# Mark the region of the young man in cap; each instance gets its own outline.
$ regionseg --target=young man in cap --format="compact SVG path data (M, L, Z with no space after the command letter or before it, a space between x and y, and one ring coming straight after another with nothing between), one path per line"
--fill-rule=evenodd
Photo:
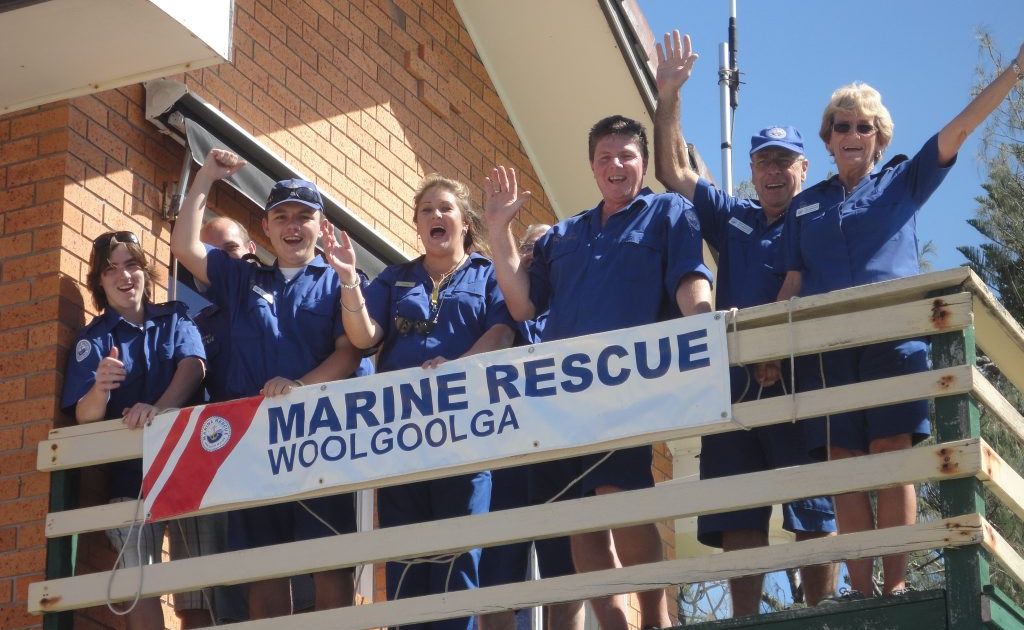
M659 97L655 120L655 154L656 176L664 185L690 199L699 218L704 239L719 253L717 309L741 308L774 302L784 276L776 261L784 221L780 220L805 179L808 166L800 133L791 126L775 126L763 129L751 138L751 176L759 200L742 199L725 194L697 174L689 165L680 123L680 89L687 80L697 55L692 52L688 36L681 38L677 30L658 46L659 63L657 73ZM798 426L789 423L702 437L700 472L703 479L811 463ZM704 544L730 550L767 546L771 506L704 516L698 518L698 539ZM830 535L837 529L831 498L816 497L784 504L784 527L802 540ZM733 403L785 394L787 383L766 377L763 367L735 366L731 370ZM763 574L730 579L734 617L758 613ZM836 582L832 564L802 568L805 601L813 606L832 592Z
M295 179L276 182L266 204L263 228L277 259L271 266L239 260L220 250L207 248L200 239L202 214L212 185L244 168L246 162L229 151L214 149L209 153L186 198L170 239L172 252L200 284L207 285L206 297L228 314L231 336L227 349L227 370L223 395L232 399L260 394L269 397L285 394L298 386L337 380L351 375L359 364L360 356L344 335L339 313L340 286L336 275L314 249L323 216L323 201L314 183ZM355 531L354 495L346 494L292 503L258 507L231 514L230 542L234 548L248 548ZM255 619L284 615L292 612L287 577L255 582L249 588L250 616ZM319 573L314 576L316 608L320 610L351 604L354 587L350 568Z

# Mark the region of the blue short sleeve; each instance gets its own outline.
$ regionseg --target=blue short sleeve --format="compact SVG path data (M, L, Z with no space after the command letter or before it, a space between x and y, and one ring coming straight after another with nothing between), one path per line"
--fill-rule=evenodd
M669 222L667 243L668 253L664 287L670 301L674 302L677 289L685 276L695 274L704 278L713 285L713 278L709 268L704 265L700 222L691 204L678 194L675 198L667 217Z
M105 349L101 339L87 337L84 332L79 335L69 356L65 373L61 401L61 410L73 416L77 402L91 389L95 381L95 373L101 359L109 352L109 348Z
M173 352L176 363L188 357L196 357L202 359L205 363L206 357L205 348L202 342L202 337L196 324L183 312L179 312L175 328L174 347Z
M363 287L363 295L369 316L382 330L384 334L383 338L387 339L391 324L391 298L392 288L397 278L395 273L398 266L393 266L385 269L372 281Z
M717 251L721 251L726 233L730 210L730 196L719 190L702 178L697 181L692 202L700 224L701 237L713 248Z
M486 284L486 309L484 326L487 331L494 326L499 324L503 324L508 326L514 330L516 327L516 323L509 312L503 295L497 282L493 266L490 266Z
M800 230L796 214L796 210L804 205L803 194L795 196L785 214L785 225L782 232L779 258L781 264L779 268L784 272L795 271L803 272L807 269L803 259L800 244Z

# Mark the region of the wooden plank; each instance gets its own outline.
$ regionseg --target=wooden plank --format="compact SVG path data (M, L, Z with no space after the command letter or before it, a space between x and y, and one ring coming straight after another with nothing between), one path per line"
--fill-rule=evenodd
M978 476L990 491L1019 518L1024 520L1024 478L1019 474L986 443L982 442L982 468Z
M239 583L387 560L454 552L470 548L535 539L779 503L799 498L921 482L930 479L976 476L981 466L981 441L976 439L881 454L711 480L666 483L650 489L358 533L171 562L147 567L143 576L142 596L184 591L207 585ZM107 599L108 573L98 573L48 582L36 587L29 601L34 610L62 610L100 604ZM123 570L114 577L110 591L113 601L132 599L138 586L138 573Z
M1024 391L1024 329L997 300L986 284L971 270L966 287L976 295L975 316L978 344L987 356L995 363L1006 378L1020 391Z
M982 526L984 535L982 545L1020 585L1024 585L1024 559L996 529L986 520L982 519Z
M37 469L43 471L54 471L138 458L142 456L143 438L143 431L129 429L116 419L120 429L41 441L37 448Z
M1002 421L1005 426L1024 443L1024 417L985 377L982 373L975 368L974 385L973 395L980 403L989 409Z
M864 285L818 295L796 298L791 306L786 302L777 302L743 309L738 312L737 324L741 329L787 322L789 317L787 312L791 307L793 322L817 317L891 305L924 298L935 291L960 287L970 280L972 273L968 268L959 267L951 269Z
M964 292L957 294L869 310L817 318L812 320L768 326L729 333L730 364L746 364L851 347L872 343L964 329L973 322L971 293Z
M725 553L705 557L681 559L468 591L462 591L354 607L236 624L237 630L277 630L281 628L301 628L305 630L352 630L394 626L567 601L573 601L613 593L624 593L661 588L680 583L719 580L755 573L768 572L799 565L814 564L879 555L881 549L891 553L976 544L982 541L982 520L975 514L906 526ZM39 596L50 596L45 583L30 585L29 605L34 608Z
M734 422L724 421L698 427L685 427L572 448L534 453L514 458L486 460L453 468L416 472L383 480L322 489L302 495L277 500L278 502L385 485L410 482L485 469L556 459L585 453L734 430L740 426L751 428L793 420L793 397L779 397L733 405ZM970 392L973 385L973 367L962 366L796 394L796 415L798 419L815 417L868 406L877 406ZM48 514L46 522L46 537L53 537L125 526L133 520L137 508L134 500L115 504L83 508ZM203 509L190 514L202 514L226 511L260 503L250 502Z

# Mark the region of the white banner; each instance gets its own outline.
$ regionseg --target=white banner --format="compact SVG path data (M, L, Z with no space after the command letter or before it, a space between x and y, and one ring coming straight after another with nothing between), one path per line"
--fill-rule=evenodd
M186 409L157 417L144 433L145 506L148 519L161 519L211 506L287 497L326 487L342 487L430 470L485 462L523 454L601 444L622 438L717 423L731 418L730 394L725 316L706 314L621 330L483 354L447 362L435 369L416 368L299 388L288 395L274 398L256 397Z

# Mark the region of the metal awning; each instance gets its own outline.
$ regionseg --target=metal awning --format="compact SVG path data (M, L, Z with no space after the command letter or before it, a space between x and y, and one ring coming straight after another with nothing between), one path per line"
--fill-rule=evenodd
M233 0L0 0L0 38L4 51L0 58L0 114L204 67L230 60L232 45Z
M146 82L146 118L187 146L191 161L201 166L209 150L213 148L229 149L245 158L249 164L239 172L225 181L261 209L275 181L291 178L313 179L275 154L224 114L199 97L189 92L182 83L166 80ZM385 239L335 198L321 190L325 205L325 214L330 221L349 234L355 247L360 266L372 279L388 265L409 260L405 253ZM179 193L183 196L189 168L185 168Z

